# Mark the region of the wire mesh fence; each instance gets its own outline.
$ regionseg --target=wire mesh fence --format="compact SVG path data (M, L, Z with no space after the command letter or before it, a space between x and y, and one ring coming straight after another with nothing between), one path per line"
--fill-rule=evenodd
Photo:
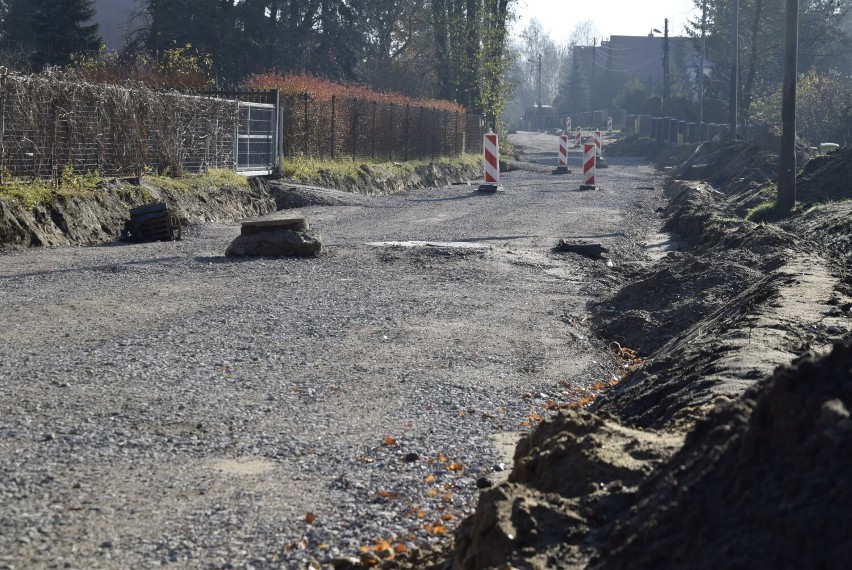
M328 101L318 101L305 94L283 96L280 101L283 120L283 157L306 157L332 160L345 158L394 161L425 160L481 152L485 125L480 115L427 107L376 102L363 99L340 99L333 97Z
M0 77L0 174L7 176L48 178L57 176L66 167L78 172L98 172L106 176L137 176L147 169L165 172L202 171L211 167L232 168L234 164L234 134L238 120L238 105L235 101L152 91L143 87L128 88L71 81L49 74L33 76L7 75Z
M9 177L55 178L68 167L78 173L97 172L104 176L139 176L150 169L162 173L202 172L210 168L238 169L241 135L245 125L241 105L252 103L274 106L268 114L271 162L280 156L383 161L429 160L468 153L481 153L485 122L479 115L421 106L393 104L356 99L318 101L307 95L279 97L278 91L234 91L188 94L154 91L139 85L131 88L74 81L55 73L26 76L13 74L0 75L0 181Z

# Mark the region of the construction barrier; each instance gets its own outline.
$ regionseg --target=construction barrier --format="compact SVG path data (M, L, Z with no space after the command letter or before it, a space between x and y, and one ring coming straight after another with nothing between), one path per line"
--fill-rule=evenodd
M609 133L612 133L613 129L613 120L611 116L610 115L607 119L607 129Z
M486 184L495 184L499 183L499 146L497 134L490 132L484 135L484 175Z
M602 156L602 147L601 140L602 136L600 130L596 130L594 134L594 144L596 148L596 156Z
M582 136L580 127L577 127L577 130L575 136L575 145L576 147L580 147L582 143Z
M483 145L484 163L484 184L479 186L479 191L493 193L498 192L502 192L502 188L499 184L499 176L500 172L499 165L499 146L497 134L489 131L484 137Z
M567 167L568 154L569 142L569 137L566 135L561 135L560 138L559 150L557 166L560 167Z
M596 145L592 144L586 144L584 147L583 159L584 185L587 187L595 187L596 162Z
M569 150L569 145L570 137L567 135L561 135L559 138L559 150L557 158L557 167L553 174L568 174L569 172L567 165Z
M566 116L566 129L565 127L566 132L570 132L572 127L572 123L571 118L569 115L567 118Z

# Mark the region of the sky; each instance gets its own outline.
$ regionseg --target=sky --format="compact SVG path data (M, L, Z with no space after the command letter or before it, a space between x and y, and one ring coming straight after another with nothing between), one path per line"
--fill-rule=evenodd
M693 0L517 0L516 7L519 19L514 28L515 35L533 18L537 18L542 24L544 29L557 44L567 40L576 23L585 20L592 20L604 40L612 35L648 35L654 28L663 31L665 18L669 19L669 36L685 35L683 30L688 18L695 12Z

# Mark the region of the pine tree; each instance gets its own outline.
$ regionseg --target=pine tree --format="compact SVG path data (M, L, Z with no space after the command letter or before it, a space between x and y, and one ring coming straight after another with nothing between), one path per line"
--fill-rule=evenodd
M32 28L30 24L33 12L34 12L31 0L8 0L0 2L2 21L0 25L0 49L2 53L3 65L9 66L19 70L25 71L29 69L29 63L34 47L34 40Z
M31 20L35 51L33 59L34 67L39 68L50 65L65 65L69 63L72 55L97 52L101 48L102 42L96 23L90 23L95 13L94 0L31 0L34 10Z

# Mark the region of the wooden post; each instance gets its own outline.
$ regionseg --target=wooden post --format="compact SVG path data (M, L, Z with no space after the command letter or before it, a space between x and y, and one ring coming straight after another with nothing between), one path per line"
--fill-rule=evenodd
M422 135L424 124L424 108L421 104L420 109L420 117L418 131L418 146L419 150L418 157L421 161L423 158L423 146Z
M388 160L390 163L393 159L393 150L395 141L393 136L388 138ZM392 127L396 125L395 109L394 103L389 103L389 113Z
M376 146L376 122L377 106L377 102L373 100L372 121L371 144L371 157L374 161L376 157L375 144Z
M304 118L304 127L303 154L306 159L308 155L309 146L308 141L309 140L308 103L309 95L306 91L303 96Z
M336 96L332 94L331 103L331 157L333 161L336 157Z
M351 152L352 160L355 161L356 157L356 150L358 130L358 116L357 99L353 98L352 103L353 119L351 137Z
M453 142L453 150L454 156L458 156L460 154L459 151L459 112L455 110L455 124Z
M405 161L409 161L410 139L410 128L409 130L410 122L410 104L406 104L405 127Z

